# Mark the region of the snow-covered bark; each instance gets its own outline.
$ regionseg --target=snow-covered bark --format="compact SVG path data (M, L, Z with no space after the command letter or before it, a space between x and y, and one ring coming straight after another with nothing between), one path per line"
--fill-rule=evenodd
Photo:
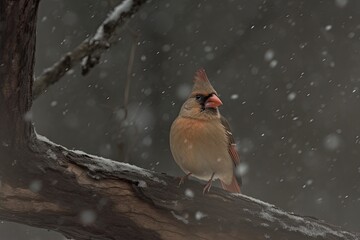
M71 150L53 143L44 137L33 133L30 138L29 149L13 152L10 146L0 146L2 159L0 171L2 178L0 197L0 215L1 219L54 230L74 239L87 239L91 237L99 239L249 239L358 239L359 235L345 231L340 228L309 217L302 217L279 209L272 205L241 194L230 194L214 187L209 194L202 195L203 184L193 181L188 181L182 186L178 188L178 179L131 165L114 161L75 150ZM3 168L7 161L12 167Z

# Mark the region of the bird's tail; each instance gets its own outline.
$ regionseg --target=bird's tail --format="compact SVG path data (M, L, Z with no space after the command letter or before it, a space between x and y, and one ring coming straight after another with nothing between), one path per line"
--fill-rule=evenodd
M221 184L223 189L233 193L241 193L240 187L236 178L235 175L234 175L232 179L232 182L228 185L224 183L224 182L220 180Z

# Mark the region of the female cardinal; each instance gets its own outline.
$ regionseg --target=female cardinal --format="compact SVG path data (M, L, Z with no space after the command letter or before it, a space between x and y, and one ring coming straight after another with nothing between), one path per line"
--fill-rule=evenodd
M236 178L234 171L240 160L235 147L235 142L230 130L229 125L225 118L220 115L218 108L222 103L208 79L204 69L199 69L196 73L194 79L194 85L191 94L182 106L179 115L172 124L170 132L170 145L171 151L176 162L187 175L181 178L180 184L191 175L197 178L208 181L204 188L203 193L208 192L214 179L220 179L222 187L229 192L240 193L240 187Z

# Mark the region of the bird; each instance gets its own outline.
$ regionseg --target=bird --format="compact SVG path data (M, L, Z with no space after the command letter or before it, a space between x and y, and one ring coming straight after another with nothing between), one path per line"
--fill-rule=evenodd
M222 188L233 193L240 193L241 177L237 177L235 173L237 167L240 163L240 159L236 149L235 141L230 129L229 123L220 113L218 108L223 104L208 78L204 69L201 68L196 71L194 78L194 84L191 92L189 96L182 106L178 115L171 125L170 134L170 149L174 159L178 166L184 171L186 175L180 178L179 186L190 176L196 177L198 179L207 181L202 194L209 192L212 185L213 180L219 179L221 183Z

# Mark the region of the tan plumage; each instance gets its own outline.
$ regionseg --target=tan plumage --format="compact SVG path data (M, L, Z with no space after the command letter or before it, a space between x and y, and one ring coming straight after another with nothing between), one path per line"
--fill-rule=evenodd
M228 123L219 113L218 108L222 103L218 97L216 92L210 83L204 70L201 69L196 72L194 79L194 85L191 94L182 106L179 115L172 124L170 132L170 143L171 151L176 162L187 175L191 175L208 182L204 189L204 192L209 191L213 179L220 179L223 188L231 192L240 192L240 188L233 170L240 161L235 148L235 143L230 131Z

